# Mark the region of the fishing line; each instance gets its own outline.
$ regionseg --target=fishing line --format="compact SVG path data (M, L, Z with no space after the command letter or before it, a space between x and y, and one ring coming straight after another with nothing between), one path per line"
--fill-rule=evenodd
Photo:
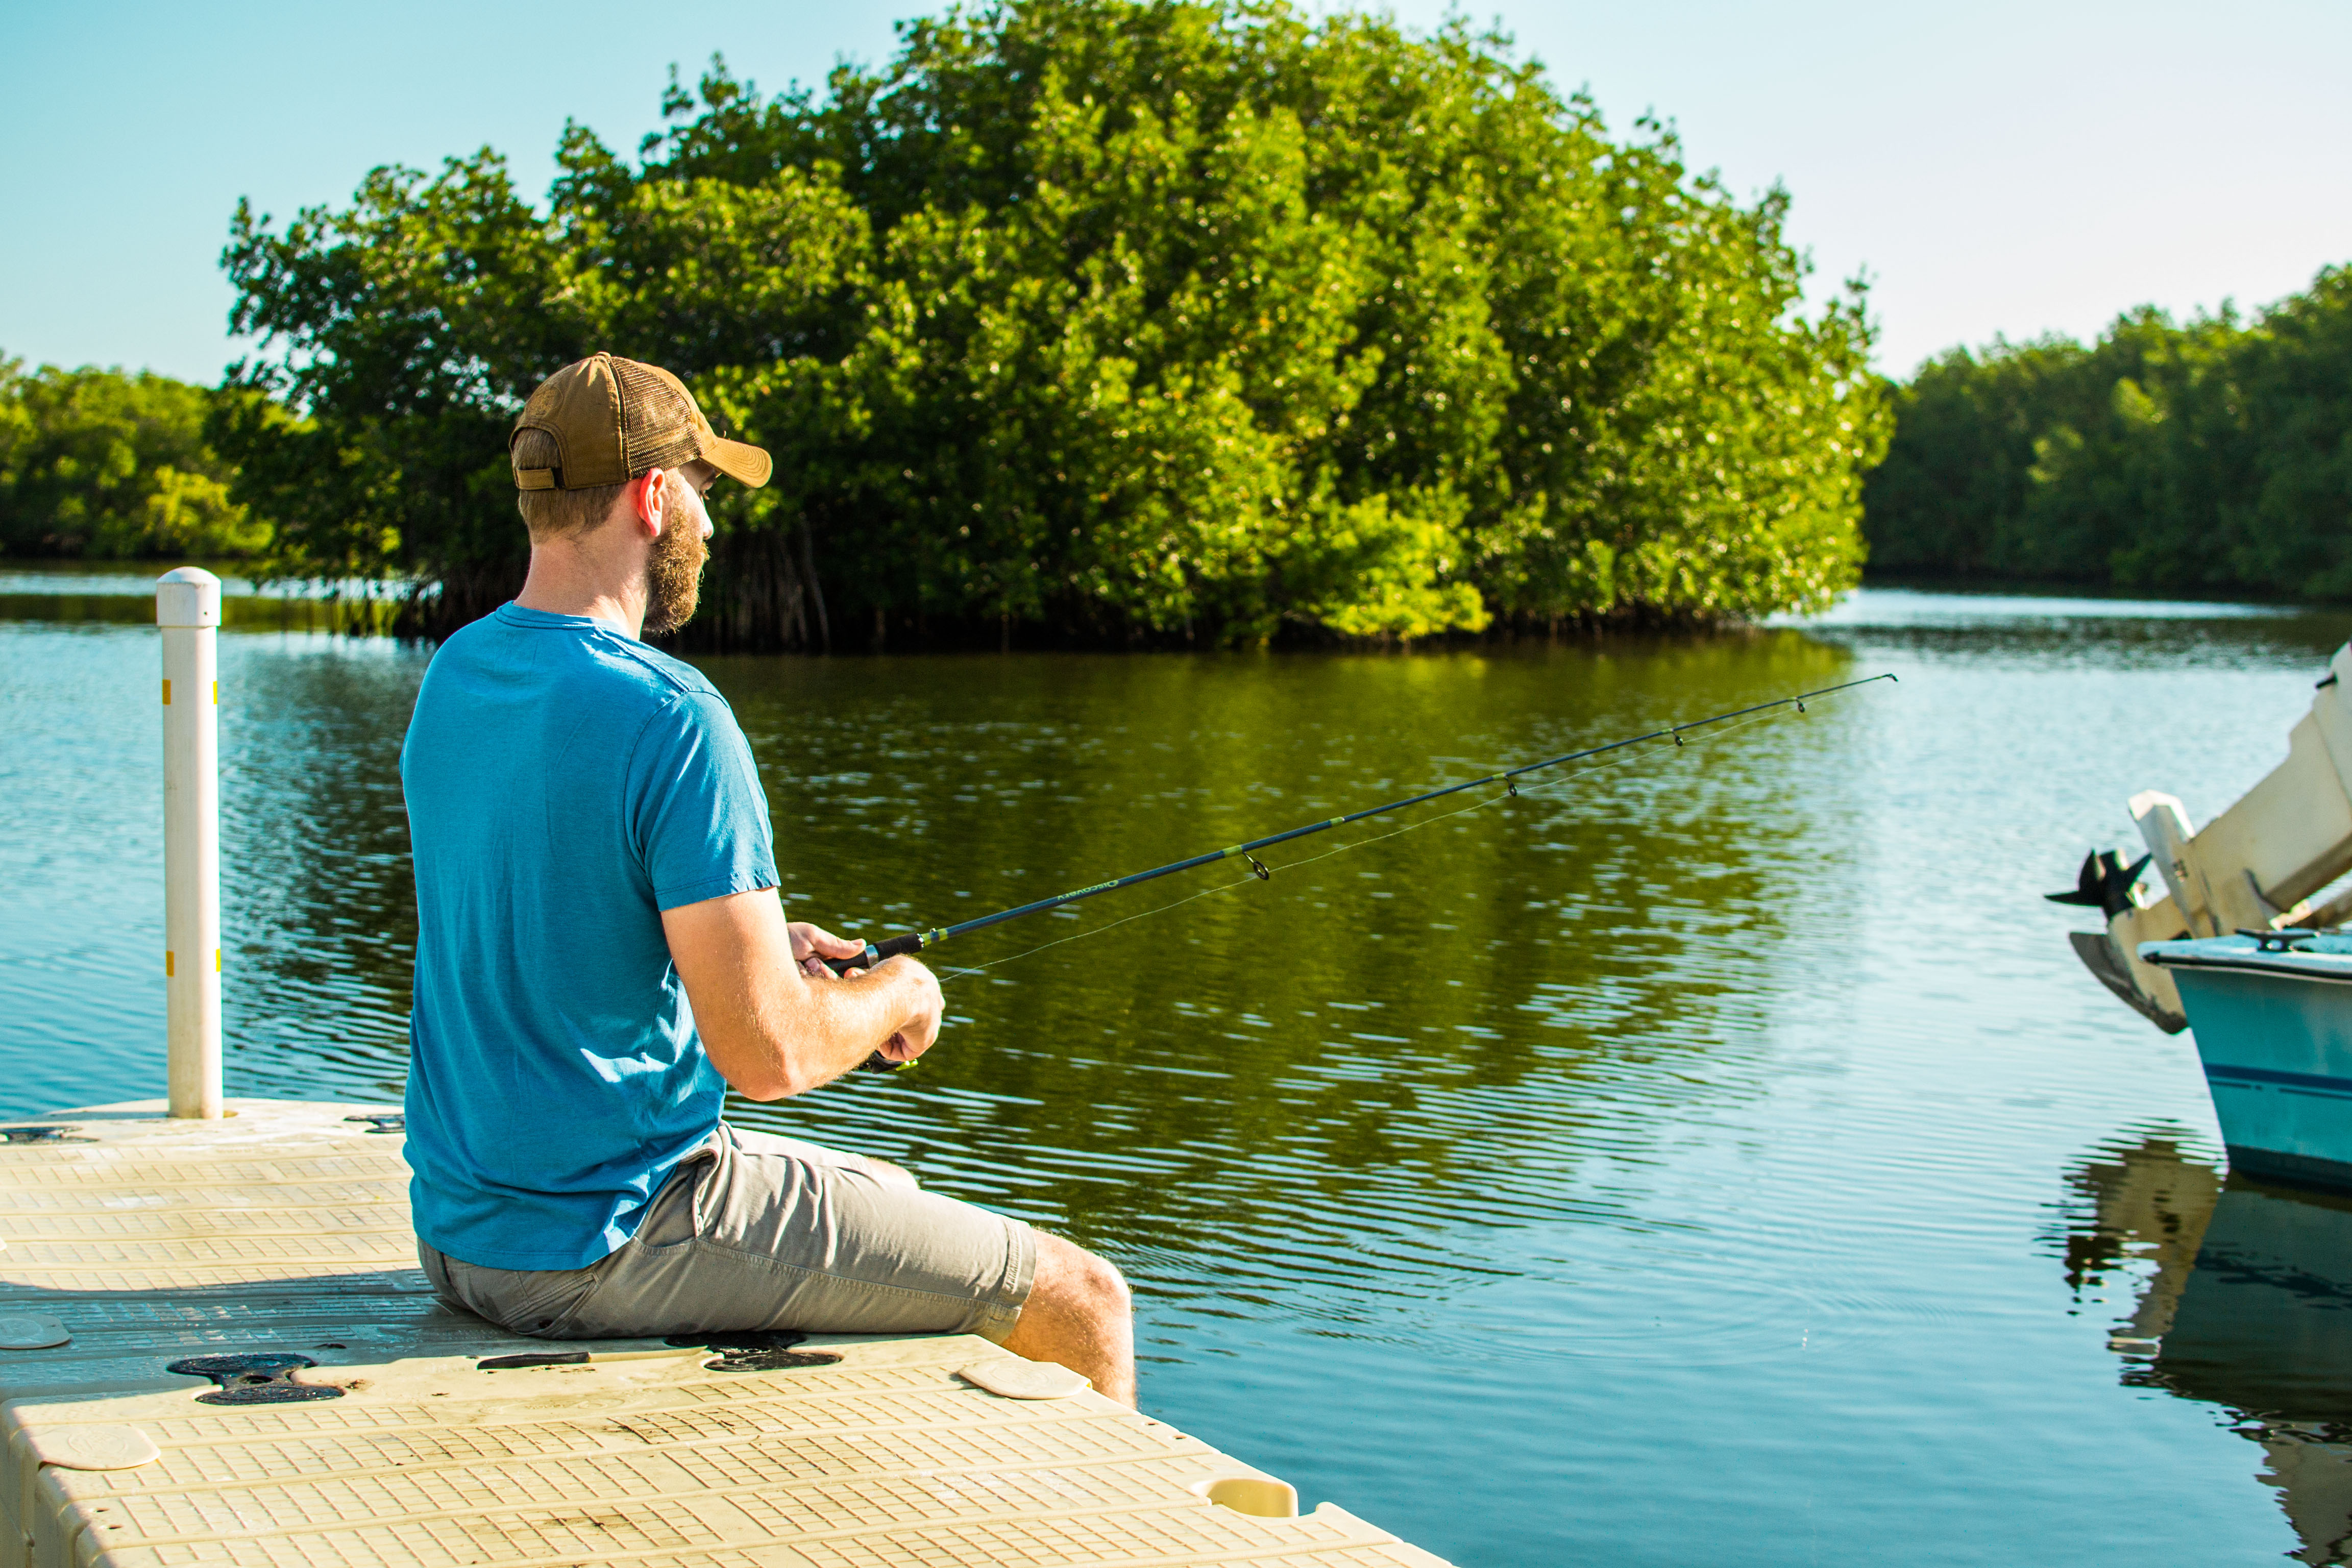
M824 958L822 962L837 974L853 968L871 968L891 956L919 952L950 938L1222 860L1241 858L1249 864L1255 879L1270 880L1275 871L1257 858L1255 851L1496 783L1507 785L1507 795L1437 815L1289 865L1303 865L1520 795L1517 780L1528 773L1608 756L1612 763L1637 754L1632 749L1651 742L1670 740L1678 750L1696 731L1711 730L1710 738L1731 731L1712 729L1722 724L1743 729L1742 720L1753 721L1790 707L1803 714L1807 702L1897 677L1883 673L1759 703L1489 773L1121 877L944 927L892 937L849 958ZM991 963L957 972L951 978L963 978L1039 952L1241 886L1236 880ZM863 1070L886 1073L900 1071L910 1063L892 1061L877 1050L862 1066ZM1579 768L1566 778L1529 786L1528 792L1564 786L1598 768Z
M1171 902L1136 912L981 964L960 967L940 976L942 984L979 974L1066 943L1101 934L1126 923L1160 914L1193 901L1238 889L1272 878L1270 873L1288 871L1524 796L1531 797L1572 787L1602 770L1639 761L1650 753L1627 748L1631 742L1620 742L1580 755L1589 757L1602 752L1615 752L1556 780L1523 786L1512 785L1510 792L1425 817L1365 838L1342 844L1326 851L1265 868L1265 876L1255 870L1248 876L1204 889ZM1725 726L1693 739L1698 743L1726 739L1740 731L1781 717L1780 709L1792 703L1803 713L1803 701L1820 694L1808 693L1804 699L1792 698L1763 708L1721 717ZM1636 739L1675 736L1673 750L1693 749L1680 737L1691 725ZM1825 695L1835 695L1847 688L1829 688ZM1498 775L1490 774L1473 784Z
M939 977L942 985L956 980L975 975L1060 945L1107 932L1118 926L1167 911L1195 900L1252 885L1262 879L1254 874L1230 882L1211 887L1173 901L1107 922L985 963L959 968Z
M1685 743L1685 737L1700 730L1791 706L1803 713L1806 700L1822 698L1896 677L1884 673L1762 702L1493 773L1169 863L940 928L892 937L850 958L824 960L837 973L850 967L871 967L888 957L922 951L954 937L1225 859L1243 858L1261 880L1273 875L1255 851L1493 784L1505 784L1511 796L1518 794L1517 779L1527 774L1614 752L1654 741L1671 739L1678 748Z
M1510 793L1488 798L1405 825L1389 831L1273 868L1283 871L1309 864L1475 811L1484 810L1514 798L1535 797L1548 791L1564 790L1605 769L1636 762L1649 753L1629 751L1575 771L1558 780L1512 789ZM1693 744L1704 744L1725 738L1748 727L1771 721L1780 715L1769 713L1752 717L1701 738ZM1675 749L1691 749L1677 742Z

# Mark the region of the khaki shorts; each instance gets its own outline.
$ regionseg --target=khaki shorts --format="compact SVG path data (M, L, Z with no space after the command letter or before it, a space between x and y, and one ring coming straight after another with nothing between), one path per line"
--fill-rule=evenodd
M812 1332L972 1332L1001 1342L1012 1331L1034 1280L1035 1243L1025 1223L919 1189L897 1168L786 1138L740 1131L723 1123L709 1141L680 1164L654 1198L635 1236L594 1265L573 1270L510 1270L472 1266L419 1243L420 1260L438 1296L513 1331L554 1339L648 1337L709 1331L786 1330Z

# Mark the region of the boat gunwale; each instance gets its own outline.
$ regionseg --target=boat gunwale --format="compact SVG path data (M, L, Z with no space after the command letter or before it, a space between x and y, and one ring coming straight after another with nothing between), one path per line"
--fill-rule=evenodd
M2352 954L2267 953L2243 952L2210 957L2190 953L2165 952L2158 950L2179 943L2145 943L2138 953L2142 961L2158 967L2241 973L2275 979L2303 980L2324 984L2352 984ZM2325 968L2305 967L2313 958L2341 958L2342 965Z

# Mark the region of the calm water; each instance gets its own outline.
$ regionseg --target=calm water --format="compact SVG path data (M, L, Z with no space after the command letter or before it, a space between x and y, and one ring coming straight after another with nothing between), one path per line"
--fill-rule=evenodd
M710 661L762 763L793 913L852 931L934 924L1510 762L1881 669L1889 684L1321 860L1330 837L1277 851L1276 876L950 982L952 1028L917 1075L852 1081L740 1119L902 1160L940 1188L1012 1209L1114 1256L1139 1287L1148 1409L1463 1563L2069 1563L2329 1562L2352 1514L2352 1208L2222 1180L2210 1111L2189 1040L2156 1034L2080 972L2063 938L2080 913L2044 903L2090 847L2128 835L2126 795L2162 786L2203 820L2271 767L2346 621L2222 607L1865 593L1822 621L1731 637L1402 657L1066 657ZM394 759L424 650L264 628L223 638L232 1093L396 1098L414 923ZM0 1114L162 1092L158 649L136 604L10 576L0 617ZM940 960L987 964L1231 879L1210 871L942 948ZM2109 1350L2116 1333L2166 1336L2154 1363Z

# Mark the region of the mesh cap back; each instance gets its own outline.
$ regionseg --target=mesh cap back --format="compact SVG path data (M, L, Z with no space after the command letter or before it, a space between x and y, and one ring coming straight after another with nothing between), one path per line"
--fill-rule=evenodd
M760 447L722 438L713 431L689 392L677 377L656 367L603 353L561 369L535 389L515 424L515 432L537 428L554 439L561 457L555 468L515 468L518 489L581 489L620 484L656 468L674 469L698 458L751 488L766 485L772 468L769 455Z

